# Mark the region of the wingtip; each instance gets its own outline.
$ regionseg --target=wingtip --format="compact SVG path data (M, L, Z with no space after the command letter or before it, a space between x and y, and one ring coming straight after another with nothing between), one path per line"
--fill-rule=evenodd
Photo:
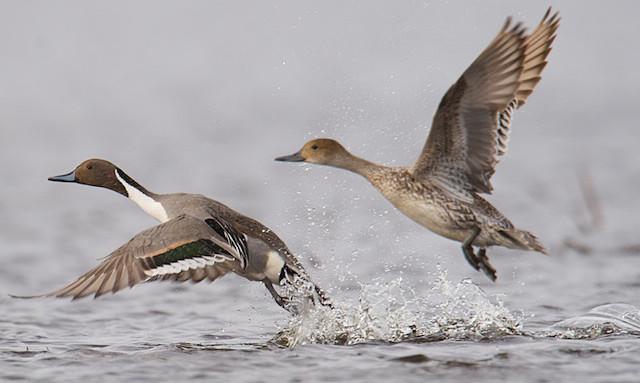
M510 26L512 21L512 17L510 16L508 16L505 21L501 30L501 32L504 32L508 30Z
M552 15L552 6L549 6L542 19L540 23L541 24L550 24L559 23L560 20L559 11L555 11Z

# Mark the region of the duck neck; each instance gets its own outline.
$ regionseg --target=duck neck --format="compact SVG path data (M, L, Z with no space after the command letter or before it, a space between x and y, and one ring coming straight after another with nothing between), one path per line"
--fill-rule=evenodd
M382 166L348 153L347 155L332 163L329 165L336 167L344 169L360 175L370 180L371 175Z
M135 203L148 214L161 222L166 222L168 219L167 212L158 200L159 195L151 192L142 186L120 169L115 170L116 177L126 190L127 197Z

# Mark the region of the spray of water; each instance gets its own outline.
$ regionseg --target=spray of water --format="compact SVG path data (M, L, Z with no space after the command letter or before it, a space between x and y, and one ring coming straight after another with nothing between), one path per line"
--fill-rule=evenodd
M448 280L446 272L441 272L433 284L422 295L407 285L401 277L388 281L380 278L359 286L359 293L355 299L346 301L334 302L334 309L319 306L311 307L300 315L295 316L281 329L273 340L277 344L288 347L305 344L332 344L349 345L370 342L430 341L434 340L453 339L478 340L516 334L520 333L521 327L519 318L508 310L498 298L491 298L481 289L469 280L454 283Z

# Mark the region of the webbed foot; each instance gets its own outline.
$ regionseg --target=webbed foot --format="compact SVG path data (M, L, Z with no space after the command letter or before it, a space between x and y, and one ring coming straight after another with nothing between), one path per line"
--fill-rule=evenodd
M477 271L482 270L488 278L495 282L497 278L496 270L490 263L486 253L486 248L479 248L477 256L472 246L473 242L478 236L480 233L481 229L477 227L473 229L471 235L462 243L462 248L465 258L472 267Z
M486 248L480 248L477 256L479 261L479 266L488 278L495 282L497 275L496 270L489 262L489 260L486 254Z

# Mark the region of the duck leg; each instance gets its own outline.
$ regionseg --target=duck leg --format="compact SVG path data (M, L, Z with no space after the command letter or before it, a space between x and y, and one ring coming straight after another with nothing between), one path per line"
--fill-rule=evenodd
M488 278L495 282L497 277L496 273L496 269L490 264L488 258L486 254L486 248L480 248L477 256L479 261L479 266L483 271Z
M287 302L282 296L280 296L273 286L271 282L267 279L266 278L263 282L265 286L271 294L276 303L283 308L288 311Z
M463 253L465 258L468 262L476 271L480 271L480 262L474 253L473 249L472 244L475 239L480 233L480 227L475 227L472 232L470 236L463 242L462 247Z

